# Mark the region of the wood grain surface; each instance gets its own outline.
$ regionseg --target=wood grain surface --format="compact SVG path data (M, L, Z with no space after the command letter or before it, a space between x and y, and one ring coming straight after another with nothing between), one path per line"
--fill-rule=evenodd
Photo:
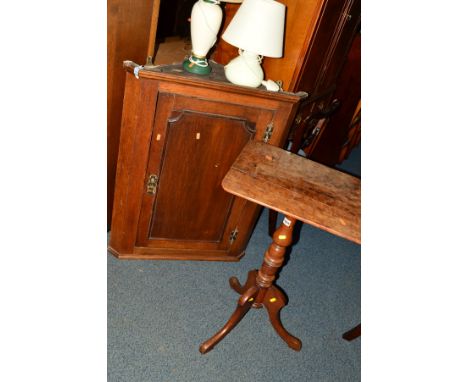
M222 183L222 187L228 192L297 219L354 242L360 244L360 179L337 171L276 147L259 142L250 141L246 146L234 163Z

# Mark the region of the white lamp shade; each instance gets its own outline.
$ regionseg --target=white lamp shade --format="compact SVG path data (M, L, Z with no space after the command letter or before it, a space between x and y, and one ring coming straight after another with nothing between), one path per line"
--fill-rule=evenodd
M285 17L285 5L273 0L244 0L228 26L222 37L228 43L244 50L264 56L271 57L281 57L283 52L284 23Z

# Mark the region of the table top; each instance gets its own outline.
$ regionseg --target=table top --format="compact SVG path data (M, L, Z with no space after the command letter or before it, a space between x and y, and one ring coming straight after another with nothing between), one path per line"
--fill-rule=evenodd
M222 182L222 187L228 192L297 219L354 242L360 244L360 179L330 168L276 147L258 141L249 141L228 172Z

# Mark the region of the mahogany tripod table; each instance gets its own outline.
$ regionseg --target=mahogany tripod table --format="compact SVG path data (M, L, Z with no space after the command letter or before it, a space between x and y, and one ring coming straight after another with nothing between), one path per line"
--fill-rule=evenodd
M354 242L360 244L360 179L329 168L276 147L260 142L250 141L238 157L222 181L222 187L228 192L279 212L285 215L281 226L275 231L272 242L264 255L263 263L260 270L250 270L245 284L241 285L237 278L231 277L229 281L231 287L241 295L235 311L224 326L214 335L200 346L200 352L205 353L209 351L227 335L241 320L250 309L265 307L272 325L278 334L292 349L299 351L302 346L301 341L286 330L280 321L280 311L286 304L286 295L272 283L283 263L286 249L292 242L292 230L297 219Z

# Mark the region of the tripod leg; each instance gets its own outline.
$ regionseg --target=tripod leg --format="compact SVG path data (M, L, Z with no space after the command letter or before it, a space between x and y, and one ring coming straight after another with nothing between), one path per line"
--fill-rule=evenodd
M273 327L277 333L287 344L291 348L297 351L301 350L302 345L301 340L294 336L289 333L284 327L281 322L280 315L280 311L286 304L286 298L282 292L277 288L275 286L271 286L267 292L264 299L263 304L267 310L269 315L270 321Z
M214 335L200 346L199 350L203 355L209 351L227 335L241 320L250 309L252 304L248 302L243 305L238 304L236 309L225 325Z
M289 346L295 350L300 350L302 345L300 340L288 333L282 325L279 316L279 310L286 304L286 298L277 288L272 285L278 270L283 265L285 249L291 244L292 238L292 231L296 220L291 217L285 217L282 224L275 232L273 236L273 241L265 252L263 262L259 271L253 270L249 272L246 283L242 286L237 278L231 277L229 281L231 287L237 292L241 294L236 309L227 322L220 330L209 339L200 345L199 351L203 354L207 353L229 333L241 320L251 307L258 308L264 306L267 308L271 323L276 331L280 336Z
M242 294L251 287L255 285L255 281L257 273L257 270L250 270L248 274L247 279L244 285L241 285L238 279L234 276L229 279L229 283L232 289L234 289L237 293Z
M351 341L361 336L361 324L360 324L348 331L342 335L342 338L348 341Z

